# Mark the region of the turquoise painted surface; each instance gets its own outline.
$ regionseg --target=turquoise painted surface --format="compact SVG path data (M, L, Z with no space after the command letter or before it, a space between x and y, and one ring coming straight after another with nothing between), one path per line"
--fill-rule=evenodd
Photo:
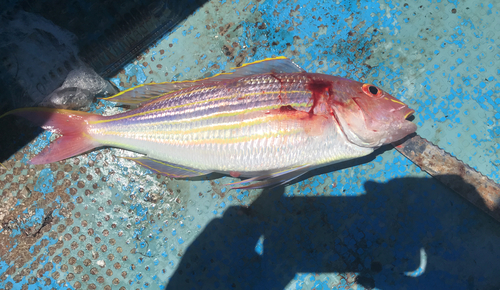
M43 258L39 266L52 265L43 275L58 285L86 287L90 285L146 289L238 288L243 289L481 289L500 285L496 270L500 260L500 229L498 224L440 185L394 150L387 150L359 161L315 171L305 179L288 187L264 192L240 190L228 191L223 185L235 179L228 177L192 181L168 180L116 156L131 156L135 154L118 149L102 149L66 162L53 171L48 164L38 171L34 190L47 194L64 185L64 178L71 181L66 191L73 205L56 199L54 203L71 210L73 223L57 234L65 242L51 254L48 249L58 241L45 233L37 244L49 241L24 267L28 269L38 257ZM471 1L339 1L213 1L202 7L170 34L163 37L110 80L122 89L142 83L201 78L220 72L239 64L279 55L288 56L309 71L335 74L380 85L415 109L419 134L499 182L499 84L496 63L499 59L498 32L500 7L496 4ZM8 168L16 168L47 144L52 135L43 133L20 159L12 158ZM38 209L10 236L15 239L25 227L42 223L46 210ZM103 101L91 107L93 112L112 115L120 110ZM2 285L37 285L8 278ZM421 248L425 250L426 268L422 267ZM4 272L14 264L2 263L0 269ZM59 215L59 224L66 222L69 216ZM56 170L65 172L62 179L56 179ZM70 264L71 257L79 257L74 264ZM69 171L63 169L66 164L73 166ZM56 280L52 276L54 272L60 273Z

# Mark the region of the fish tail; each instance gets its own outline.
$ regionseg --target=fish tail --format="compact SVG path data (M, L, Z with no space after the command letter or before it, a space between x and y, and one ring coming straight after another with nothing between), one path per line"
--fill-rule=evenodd
M43 151L28 162L31 164L45 164L55 162L81 154L102 145L88 133L88 128L89 122L103 118L104 117L98 115L84 112L68 110L47 108L24 108L11 111L1 116L12 115L19 116L28 120L34 124L50 131L57 132L61 136L42 150Z

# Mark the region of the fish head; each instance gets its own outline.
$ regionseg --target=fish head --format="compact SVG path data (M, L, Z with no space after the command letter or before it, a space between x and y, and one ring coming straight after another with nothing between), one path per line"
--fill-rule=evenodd
M405 104L376 86L371 84L365 84L354 81L348 81L346 80L335 87L332 98L332 106L335 117L349 141L359 146L375 148L399 140L416 131L417 126L407 119L415 112Z

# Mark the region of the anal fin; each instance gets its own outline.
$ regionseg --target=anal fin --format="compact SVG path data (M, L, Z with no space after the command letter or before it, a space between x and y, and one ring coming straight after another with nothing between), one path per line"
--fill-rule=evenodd
M299 177L307 172L311 169L311 165L304 165L302 166L295 167L283 171L275 172L247 179L237 182L226 184L230 186L239 185L255 181L259 181L260 182L250 184L245 186L237 187L233 187L230 189L249 189L272 188L281 185L285 184Z
M210 171L204 171L189 167L155 159L147 157L138 157L134 158L128 157L120 157L126 159L133 161L142 166L149 169L154 172L171 178L186 178L200 176L205 175L211 173Z

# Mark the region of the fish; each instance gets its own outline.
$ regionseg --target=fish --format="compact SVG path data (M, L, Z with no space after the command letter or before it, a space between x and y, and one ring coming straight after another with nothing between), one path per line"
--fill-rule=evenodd
M242 65L230 72L199 80L142 84L104 99L136 107L128 111L110 116L105 116L79 111L38 107L17 109L3 115L14 115L22 117L43 128L61 135L28 162L32 164L46 164L69 158L92 150L99 147L116 147L144 154L139 157L124 157L156 173L172 178L187 178L201 176L216 172L246 179L228 184L235 188L249 189L269 187L289 183L310 170L335 163L365 156L382 146L397 141L416 131L417 126L408 119L415 111L377 86L327 74L309 73L286 57L276 57Z

